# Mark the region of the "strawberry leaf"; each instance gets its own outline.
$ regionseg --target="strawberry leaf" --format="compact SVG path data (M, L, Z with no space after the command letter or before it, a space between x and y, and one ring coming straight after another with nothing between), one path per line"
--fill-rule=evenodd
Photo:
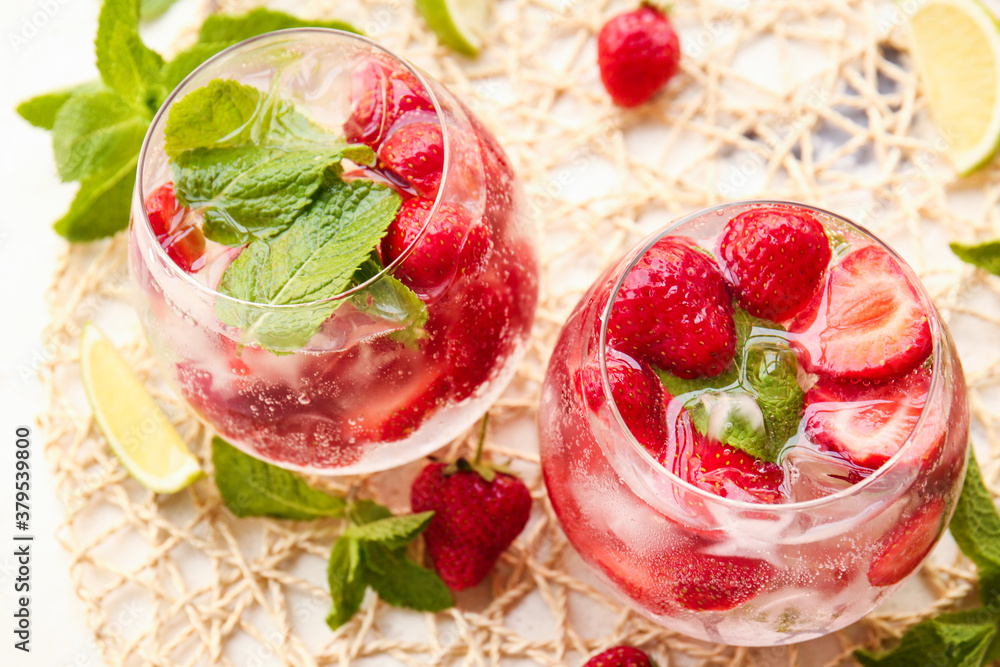
M917 624L906 633L897 647L889 651L875 652L860 650L854 652L855 659L865 667L909 667L913 665L946 665L950 667L980 667L988 657L996 654L995 640L997 635L997 627L981 609L972 609L956 613L940 615Z
M369 573L366 580L384 602L396 606L422 611L436 612L453 607L454 601L451 592L437 574L412 562L405 557L405 551L392 548L385 544L375 543L367 543L363 546Z
M346 503L343 498L329 495L308 486L300 477L289 471L266 463L244 453L217 436L212 440L212 456L215 469L215 481L226 507L237 517L260 516L298 520L309 520L332 517L336 518L343 517Z
M389 517L360 525L352 525L343 533L352 539L369 543L379 543L390 549L395 549L403 547L424 531L432 518L434 512L423 513Z
M950 248L957 256L965 262L973 265L995 275L1000 275L1000 239L970 245L955 243L951 243Z
M328 584L332 601L332 607L326 619L327 623L334 631L348 622L360 608L367 585L365 579L359 543L343 535L335 543L332 549L327 570Z
M993 497L985 485L974 452L971 451L963 489L950 524L951 533L962 552L977 565L979 576L979 593L981 601L992 608L1000 592L1000 520Z

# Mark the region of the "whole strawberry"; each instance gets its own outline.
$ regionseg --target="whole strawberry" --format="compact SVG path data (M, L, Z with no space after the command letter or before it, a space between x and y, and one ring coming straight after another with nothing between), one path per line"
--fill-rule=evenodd
M638 9L615 16L603 26L598 36L598 63L603 84L614 102L622 107L634 107L648 100L673 77L678 68L681 52L678 37L669 19L658 9L645 4Z
M435 511L434 516L424 534L427 550L441 579L454 591L464 590L482 582L493 568L502 553L524 528L529 517L532 502L528 489L518 477L497 470L479 462L482 445L481 439L475 462L460 459L455 463L433 462L423 469L411 486L411 507L414 512Z
M585 663L584 667L652 667L653 664L645 653L638 649L628 646L618 646L607 650L593 657Z
M378 151L380 164L396 173L411 185L419 196L432 199L437 195L442 178L444 157L443 138L441 127L437 122L419 122L406 125L391 134Z
M822 225L815 217L798 207L773 205L748 210L732 219L723 233L720 250L735 295L740 305L752 315L776 321L786 320L798 314L810 301L819 288L831 258L831 249Z

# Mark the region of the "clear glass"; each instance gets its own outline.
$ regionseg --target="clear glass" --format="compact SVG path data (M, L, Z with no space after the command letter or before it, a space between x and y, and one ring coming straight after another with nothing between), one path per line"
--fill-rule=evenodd
M689 483L657 463L626 426L611 394L607 367L606 324L623 280L642 255L667 234L693 237L704 249L716 252L719 235L730 219L759 204L786 204L807 209L827 228L883 245L869 233L833 213L791 202L740 202L697 212L650 236L603 273L577 305L562 330L545 377L539 419L543 473L550 500L568 538L587 563L633 607L668 628L704 640L737 645L764 646L799 642L831 632L858 620L899 587L905 578L885 586L870 582L872 564L909 525L925 533L914 540L921 545L936 544L958 500L967 460L969 417L963 373L950 336L914 273L894 254L931 315L933 373L924 407L910 436L895 455L864 480L805 500L771 504L748 503L717 495ZM595 412L586 405L580 389L580 369L591 359L600 359L603 406ZM935 498L944 501L942 520L930 525L910 520ZM707 601L701 610L683 602L692 596ZM810 469L801 466L798 473L808 478Z
M537 304L538 280L533 228L525 214L519 184L501 147L465 106L438 83L369 39L333 30L303 29L274 32L246 41L215 56L184 80L161 107L146 137L141 154L129 233L131 271L142 295L140 315L154 355L170 381L202 419L219 434L249 454L283 467L321 474L354 474L391 468L419 458L444 445L474 423L504 389L524 351ZM222 269L241 249L209 244L207 266L196 276L178 267L158 240L143 202L173 177L164 148L164 130L171 108L188 93L218 79L232 79L292 103L314 123L340 135L368 94L395 111L421 98L414 117L379 130L383 140L407 122L423 121L440 124L444 157L440 184L426 223L401 254L376 275L336 297L300 305L267 305L243 302L216 291ZM414 322L413 311L392 298L387 282L415 253L437 252L425 237L448 206L464 208L469 218L463 239L480 220L487 230L477 238L485 249L475 266L457 268L428 294L413 288L427 307L428 320L412 337L394 336ZM217 316L221 305L281 321L331 313L306 344L260 344L254 333L223 324ZM404 200L414 195L399 178L366 174L398 188ZM420 91L406 90L407 98L394 99L393 84L404 78ZM398 73L395 79L369 77L373 70Z

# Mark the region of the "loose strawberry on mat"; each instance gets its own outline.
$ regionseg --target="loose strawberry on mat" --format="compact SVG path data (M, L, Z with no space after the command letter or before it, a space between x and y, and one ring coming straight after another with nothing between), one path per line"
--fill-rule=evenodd
M359 66L351 75L351 96L353 103L352 112L344 126L345 136L353 143L362 143L376 150L388 135L395 122L408 112L421 112L434 113L434 107L416 77L396 63L383 58L372 57Z
M669 19L660 11L652 6L645 4L638 9L617 15L605 24L597 36L598 62L602 83L614 102L622 107L634 107L648 100L674 76L678 69L681 53L679 39Z
M387 265L398 258L414 241L420 240L396 271L395 276L408 287L424 294L432 294L444 286L453 275L474 270L483 259L489 248L489 230L481 219L474 222L465 208L456 204L442 203L422 238L420 233L427 221L434 203L431 199L413 198L404 203L381 243L382 261Z
M868 581L875 586L889 586L899 582L918 567L931 550L944 527L946 505L940 497L934 497L917 508L912 515L899 524L882 540L868 573Z
M805 395L806 436L822 447L839 452L854 464L874 470L881 466L899 450L914 428L924 407L931 380L931 370L921 367L904 377L882 383L860 383L823 378Z
M152 229L160 244L174 262L185 272L194 273L201 269L206 263L206 252L205 237L199 228L189 224L185 220L186 209L179 206L174 194L173 183L168 183L159 187L146 198L145 206Z
M440 125L436 122L418 122L403 126L391 134L382 145L378 153L380 165L394 172L410 184L419 196L432 199L437 195L442 177L444 162L443 136Z
M647 655L642 651L636 648L629 646L618 646L609 649L589 659L584 665L584 667L652 667L652 663Z
M502 553L524 528L529 518L532 501L528 489L520 479L480 462L485 430L485 420L475 459L471 463L462 458L457 463L432 462L423 469L411 486L411 507L414 513L434 511L434 516L424 534L427 550L441 579L453 590L463 590L481 583L493 568Z
M716 376L728 367L735 354L736 334L731 302L724 279L714 261L686 237L667 236L647 251L625 278L614 304L608 327L609 340L612 347L646 359L680 377L687 378Z
M724 231L720 246L720 253L726 267L727 275L739 304L752 315L775 321L782 321L794 316L807 304L820 286L831 257L831 249L822 225L813 215L804 209L778 205L769 205L748 210L732 219Z
M851 253L831 269L826 283L808 311L791 324L789 330L819 342L804 349L804 364L809 370L848 379L880 381L905 374L922 362L931 351L932 343L928 312L906 274L888 252L875 246L865 246Z

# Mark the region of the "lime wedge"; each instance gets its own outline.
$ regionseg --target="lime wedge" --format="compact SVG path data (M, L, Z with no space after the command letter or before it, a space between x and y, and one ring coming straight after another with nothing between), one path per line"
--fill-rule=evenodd
M416 0L417 9L441 42L458 52L470 56L476 56L482 47L489 11L488 0Z
M107 439L110 446L130 474L147 488L159 493L173 493L187 486L204 474L197 460L121 355L96 327L89 323L84 326L81 342L81 373L85 391L91 404L97 424Z
M926 88L932 116L948 143L950 157L961 175L969 174L987 163L1000 145L1000 24L978 0L926 0L910 18L912 49L918 72Z

